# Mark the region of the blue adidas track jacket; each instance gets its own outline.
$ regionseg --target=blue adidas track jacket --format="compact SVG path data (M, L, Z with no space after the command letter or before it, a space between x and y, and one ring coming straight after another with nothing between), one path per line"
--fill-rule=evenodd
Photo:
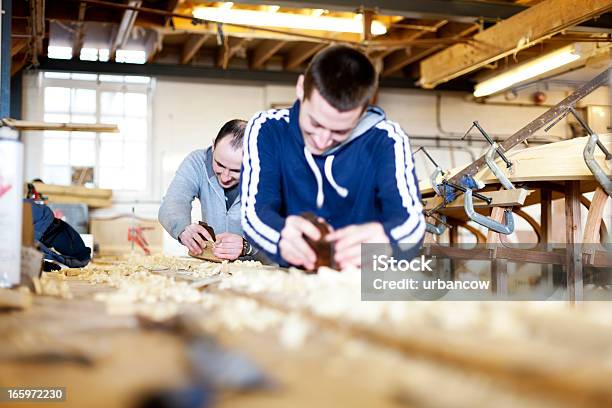
M346 141L321 155L312 155L305 146L298 122L300 104L297 100L291 109L274 109L257 113L249 122L246 129L243 148L243 164L241 182L241 220L244 233L252 244L261 249L274 261L282 265L288 265L281 258L278 245L286 217L309 211L323 218L336 229L349 225L377 222L381 223L392 244L407 243L416 244L421 242L425 231L425 224L416 175L408 138L397 123L386 120L383 110L371 105Z

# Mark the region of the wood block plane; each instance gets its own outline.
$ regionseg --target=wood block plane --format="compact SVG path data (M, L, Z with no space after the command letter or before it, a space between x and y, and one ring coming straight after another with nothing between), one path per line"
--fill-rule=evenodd
M213 240L212 242L200 234L200 235L206 242L206 246L200 254L196 254L191 251L188 252L188 255L195 258L211 262L222 263L223 259L216 257L213 253L214 244L216 240L216 236L213 228L205 222L201 221L198 223L207 230Z
M306 236L304 238L308 244L313 250L316 253L317 257L314 268L310 273L316 273L320 267L324 266L336 269L334 258L334 248L333 243L325 241L325 238L332 230L329 224L322 220L313 213L308 212L300 215L313 224L319 231L321 235L320 239L315 241Z

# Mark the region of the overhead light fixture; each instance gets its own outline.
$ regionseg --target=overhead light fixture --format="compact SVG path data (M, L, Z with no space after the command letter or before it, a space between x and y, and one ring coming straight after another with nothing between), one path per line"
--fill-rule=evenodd
M476 85L473 95L476 97L484 97L504 90L514 85L524 81L538 76L568 64L583 57L574 45L569 45L510 69L509 70L489 79L484 80Z
M362 19L356 18L333 17L279 12L273 13L262 11L239 9L227 9L220 7L198 7L193 10L193 17L223 23L267 27L339 32L361 34L363 31L363 24ZM379 21L373 20L371 26L371 33L374 35L381 35L386 33L387 29L385 25Z
M55 59L72 59L73 55L72 53L73 51L72 47L68 46L57 46L49 45L47 51L48 58Z
M312 9L311 14L314 16L318 17L322 15L326 12L326 10L318 8L319 9Z
M231 9L234 5L234 3L232 2L224 2L218 7L226 9Z

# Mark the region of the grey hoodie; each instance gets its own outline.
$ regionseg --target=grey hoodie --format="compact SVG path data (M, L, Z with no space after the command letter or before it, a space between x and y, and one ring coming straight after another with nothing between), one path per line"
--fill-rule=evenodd
M196 198L200 199L202 220L211 225L216 233L229 232L243 236L240 218L240 195L226 211L226 201L224 192L212 168L212 147L208 148L194 151L187 156L181 164L174 177L161 204L158 215L159 222L172 237L176 239L192 221L191 219L192 201Z

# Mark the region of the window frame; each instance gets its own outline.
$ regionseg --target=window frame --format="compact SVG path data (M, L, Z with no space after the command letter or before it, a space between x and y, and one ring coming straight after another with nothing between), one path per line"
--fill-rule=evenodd
M153 96L155 84L155 77L145 76L149 78L149 83L134 83L103 81L99 80L99 75L111 75L124 78L130 75L110 74L93 74L98 78L91 80L64 78L45 78L45 72L57 72L55 71L42 71L39 75L43 99L41 108L43 119L46 114L58 114L54 112L47 112L44 105L44 96L46 87L58 87L76 89L87 89L96 91L96 108L95 112L96 122L100 123L102 115L101 108L101 92L122 92L145 93L147 100L147 110L145 118L147 126L146 139L145 143L146 149L145 158L146 162L145 169L145 188L141 191L119 190L113 189L113 202L132 202L136 200L151 200L153 196L153 160L154 148L152 127L153 123L152 113L153 109ZM101 141L100 132L95 132L95 147L94 184L99 187L100 155ZM46 166L50 166L43 161L41 170ZM63 72L67 74L80 74L77 72ZM65 113L71 115L71 111Z

